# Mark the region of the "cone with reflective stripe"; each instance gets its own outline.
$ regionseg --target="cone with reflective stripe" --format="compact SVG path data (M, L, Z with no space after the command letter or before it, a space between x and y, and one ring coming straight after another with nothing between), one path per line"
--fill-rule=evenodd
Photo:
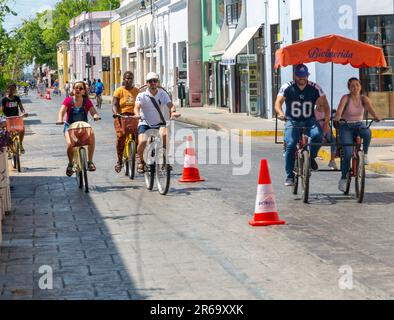
M184 165L183 175L179 182L185 183L189 183L205 181L205 179L201 178L200 175L199 170L197 165L195 148L192 145L192 136L188 136L187 138Z
M255 227L260 226L281 225L285 224L285 221L279 219L279 216L276 205L276 201L269 172L268 163L266 159L262 159L261 162L259 179L256 198L254 218L248 222L250 225Z

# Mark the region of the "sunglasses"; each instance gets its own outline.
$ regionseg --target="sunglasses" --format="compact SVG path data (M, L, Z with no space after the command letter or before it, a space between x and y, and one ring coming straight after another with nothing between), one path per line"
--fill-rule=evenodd
M82 87L75 87L74 90L86 90Z
M158 83L158 80L154 79L150 80L149 79L148 83Z

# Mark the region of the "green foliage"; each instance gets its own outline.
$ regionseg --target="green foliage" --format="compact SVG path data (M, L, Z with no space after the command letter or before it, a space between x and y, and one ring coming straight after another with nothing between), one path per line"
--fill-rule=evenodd
M0 91L2 84L2 79L6 82L20 77L24 67L33 63L39 65L46 64L56 70L57 60L57 49L56 45L61 41L69 39L68 29L70 20L84 12L100 11L109 10L112 5L112 10L117 9L120 5L120 0L62 0L58 2L52 12L45 12L37 13L35 17L29 20L23 21L21 27L8 34L3 30L2 25L4 17L8 14L14 14L7 5L7 0L0 0Z

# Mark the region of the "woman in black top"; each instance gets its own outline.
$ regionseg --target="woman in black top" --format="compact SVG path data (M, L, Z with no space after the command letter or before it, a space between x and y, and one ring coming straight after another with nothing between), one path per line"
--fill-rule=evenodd
M19 97L15 95L16 89L16 84L12 84L7 87L7 89L6 96L2 99L1 110L3 114L7 117L8 117L20 116L19 109L22 114L26 114L20 98ZM21 152L24 153L24 149L22 144L24 136L24 131L20 131Z

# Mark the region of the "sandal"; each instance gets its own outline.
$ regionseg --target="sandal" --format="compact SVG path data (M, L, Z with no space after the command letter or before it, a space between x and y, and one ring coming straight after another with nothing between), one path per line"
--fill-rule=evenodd
M122 169L122 162L117 162L117 164L115 166L115 171L116 173L120 173Z
M137 172L142 174L145 173L145 164L143 163L139 163L137 167Z
M74 165L71 163L69 163L66 170L66 174L69 178L70 177L73 175L74 171Z
M96 167L92 161L88 161L88 171L92 171L92 172L96 171Z

